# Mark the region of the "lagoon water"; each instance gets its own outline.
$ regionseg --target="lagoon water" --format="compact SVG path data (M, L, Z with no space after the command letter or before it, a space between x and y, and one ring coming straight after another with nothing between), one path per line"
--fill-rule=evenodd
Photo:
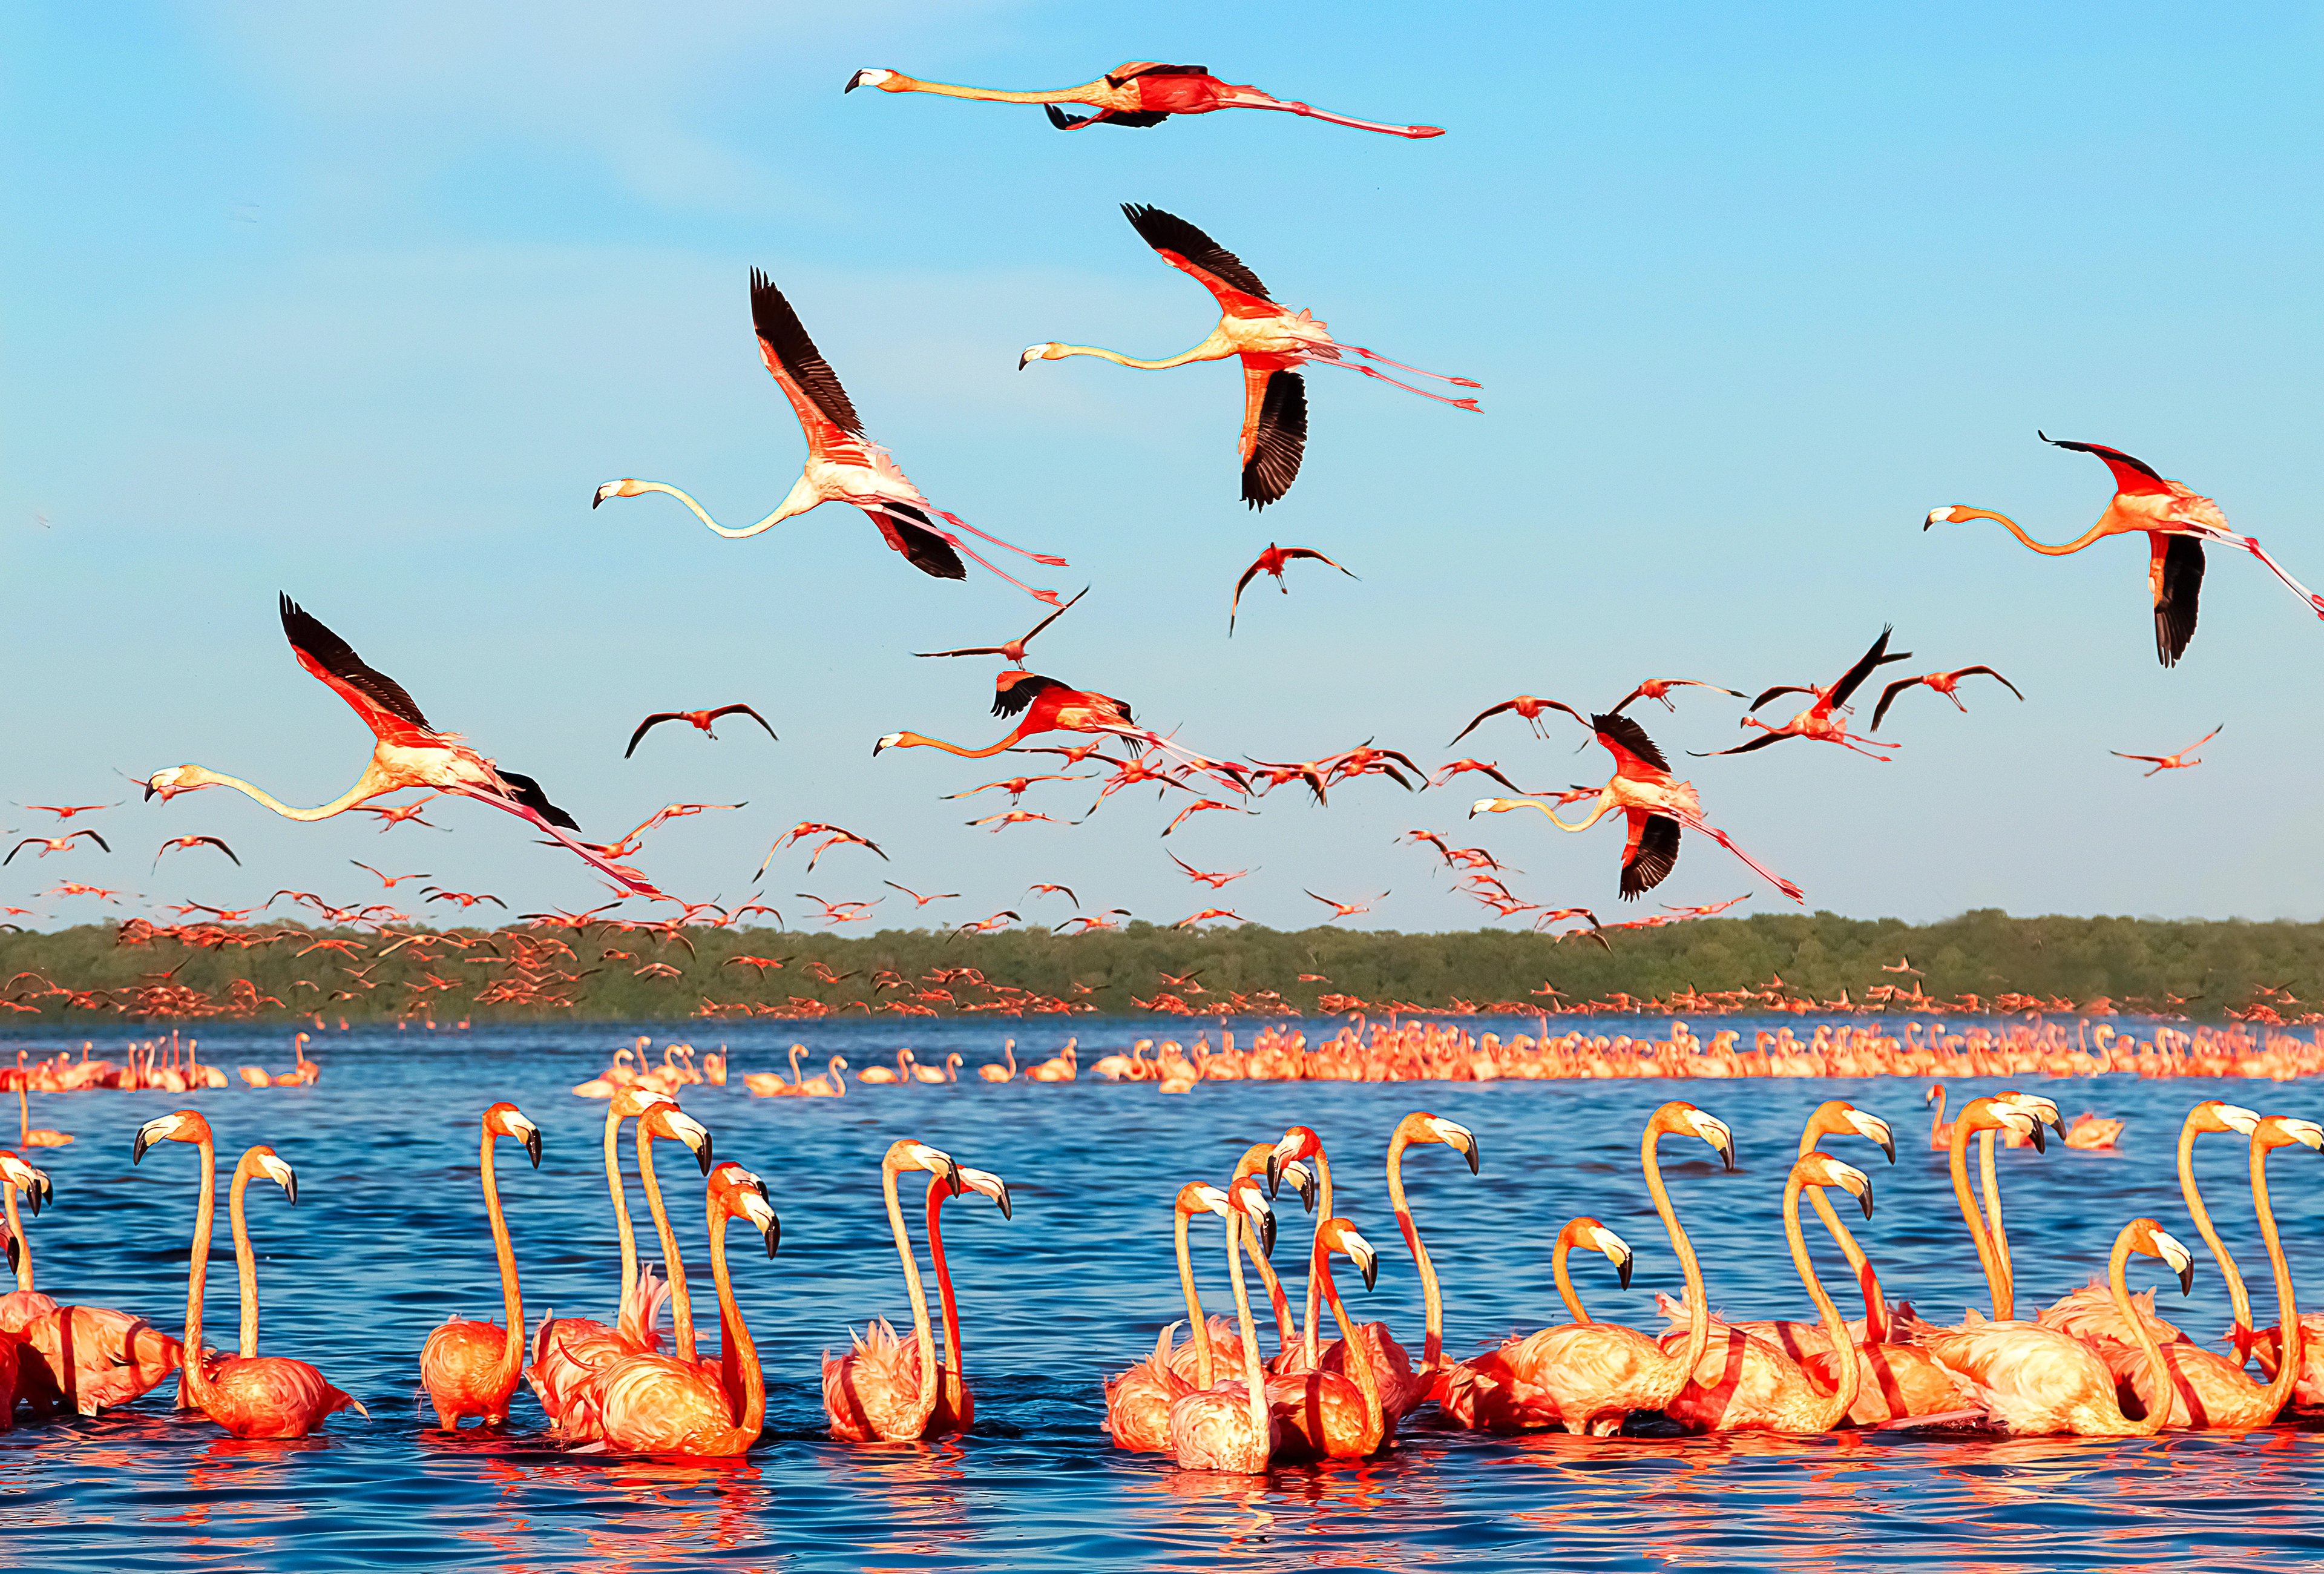
M1817 1101L1845 1097L1896 1125L1897 1164L1858 1141L1825 1145L1874 1176L1878 1211L1860 1234L1893 1294L1946 1321L1985 1295L1940 1155L1927 1151L1921 1085L1897 1079L1360 1085L1214 1083L1167 1098L1147 1084L853 1086L842 1101L752 1099L738 1073L778 1068L794 1041L865 1066L908 1042L927 1060L997 1060L1004 1031L1039 1058L1064 1041L1056 1023L546 1025L325 1034L316 1088L37 1096L34 1118L79 1140L31 1156L54 1177L55 1207L29 1226L43 1291L133 1310L180 1332L195 1181L192 1150L167 1143L130 1165L135 1125L188 1103L209 1116L226 1170L246 1144L268 1142L299 1171L300 1203L253 1189L266 1353L309 1358L371 1408L299 1443L238 1442L169 1408L170 1384L129 1409L0 1434L0 1564L36 1569L785 1569L1520 1568L2305 1569L2324 1561L2313 1503L2324 1481L2324 1437L2300 1421L2246 1436L2182 1434L2135 1441L2003 1439L1970 1433L1495 1440L1413 1421L1387 1457L1243 1480L1117 1451L1100 1430L1102 1378L1133 1363L1178 1315L1168 1203L1185 1180L1222 1180L1242 1147L1306 1123L1326 1141L1342 1213L1382 1249L1378 1289L1342 1288L1418 1353L1420 1291L1383 1192L1386 1135L1405 1113L1427 1108L1479 1133L1482 1175L1442 1146L1413 1150L1406 1171L1414 1208L1445 1287L1448 1348L1456 1355L1563 1317L1548 1278L1548 1244L1565 1218L1587 1212L1624 1235L1638 1255L1628 1292L1600 1258L1576 1256L1576 1280L1594 1316L1655 1329L1652 1296L1682 1285L1637 1170L1637 1131L1658 1102L1684 1096L1735 1128L1739 1173L1725 1174L1707 1147L1666 1138L1665 1171L1719 1309L1737 1316L1812 1316L1781 1236L1779 1195L1802 1120ZM738 1292L770 1382L768 1433L745 1463L696 1467L566 1458L543 1444L540 1410L521 1385L508 1432L446 1439L422 1420L416 1352L447 1314L500 1317L500 1294L475 1174L478 1115L509 1097L544 1128L541 1169L499 1144L528 1312L610 1317L618 1277L598 1147L604 1107L567 1092L644 1030L729 1049L734 1081L681 1095L728 1157L764 1175L783 1224L780 1256L733 1253ZM2324 1098L2307 1084L2153 1082L2122 1077L2016 1085L2129 1122L2119 1153L2006 1153L2003 1177L2022 1300L2046 1302L2098 1273L2121 1223L2148 1214L2199 1248L2193 1295L2135 1258L2132 1289L2161 1282L2161 1312L2216 1347L2228 1303L2181 1203L2172 1156L2179 1117L2206 1096L2315 1117ZM817 1363L871 1317L909 1318L877 1181L880 1153L908 1134L1009 1180L1014 1218L968 1195L945 1210L978 1421L973 1435L933 1444L847 1448L823 1434ZM2269 1171L2295 1272L2323 1288L2324 1162L2292 1148ZM2238 1143L2214 1136L2197 1147L2213 1212L2247 1264L2260 1262ZM289 1065L288 1033L208 1024L205 1061ZM661 1167L706 1307L697 1182L674 1162ZM233 1333L232 1249L221 1220L206 1322L213 1343ZM1217 1225L1198 1223L1196 1267L1212 1310L1226 1309ZM1079 1021L1084 1062L1157 1026ZM1297 1262L1306 1229L1286 1218L1278 1264ZM45 1051L69 1041L20 1031L0 1042Z

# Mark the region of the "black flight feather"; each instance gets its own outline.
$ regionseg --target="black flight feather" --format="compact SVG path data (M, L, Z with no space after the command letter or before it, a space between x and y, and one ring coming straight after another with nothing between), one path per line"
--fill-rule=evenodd
M1303 458L1307 427L1307 409L1303 379L1296 371L1277 370L1270 375L1266 384L1252 453L1242 471L1242 499L1254 510L1281 499L1296 477Z
M1047 690L1065 687L1058 681L1043 676L1028 674L1016 678L1014 681L996 692L991 713L997 717L1013 717L1022 712L1038 694Z
M1591 717L1591 726L1595 732L1610 737L1622 748L1636 755L1652 768L1667 772L1669 767L1666 758L1651 740L1641 725L1630 717L1612 714L1601 714Z
M1662 882L1673 870L1678 855L1681 827L1676 819L1662 815L1650 815L1644 822L1637 848L1622 868L1619 893L1621 899L1633 901Z
M824 415L849 435L862 436L862 424L841 383L806 330L796 311L762 271L753 267L750 274L752 317L756 332L799 388Z
M538 782L533 778L511 771L495 767L501 780L515 790L512 795L516 801L539 812L549 824L577 832L581 827L568 813L552 803Z
M2205 558L2200 541L2188 536L2169 536L2163 566L2162 590L2153 608L2158 658L2166 668L2174 665L2191 640L2197 623L2199 596L2205 569Z
M392 714L424 731L435 731L406 690L395 681L366 665L349 644L283 594L279 596L280 618L288 641L337 677Z
M1262 298L1271 299L1266 287L1240 260L1192 224L1155 207L1124 203L1122 210L1144 240L1154 249L1176 252L1189 263L1213 274L1233 289Z

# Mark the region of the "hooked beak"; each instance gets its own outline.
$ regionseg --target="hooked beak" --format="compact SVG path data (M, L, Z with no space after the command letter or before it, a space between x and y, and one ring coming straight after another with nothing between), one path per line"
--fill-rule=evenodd
M2193 1267L2191 1258L2185 1266L2180 1268L2178 1276L2181 1286L2182 1295L2191 1293L2193 1276Z
M2034 1121L2031 1135L2038 1154L2046 1153L2046 1144L2044 1123L2038 1118Z
M1366 1254L1358 1263L1367 1292L1375 1288L1378 1268L1378 1254Z
M1317 1181L1304 1165L1293 1164L1287 1171L1302 1203L1304 1212L1312 1213L1316 1206L1318 1191Z
M860 86L867 73L867 69L860 69L853 74L843 89L843 93L851 93Z
M143 784L144 801L150 801L156 795L157 790L149 780Z
M1618 1277L1620 1287L1627 1291L1630 1284L1634 1258L1626 1255L1618 1263Z
M593 511L598 507L604 500L603 493L595 493L593 496L591 506Z
M1021 372L1028 363L1030 356L1030 351L1020 352L1020 356L1017 370Z
M1266 1162L1265 1175L1268 1195L1271 1200L1277 1195L1282 1171L1281 1163L1277 1154L1270 1151Z
M159 1122L151 1122L140 1126L134 1136L133 1146L133 1165L140 1162L143 1154L152 1146L154 1140L153 1128Z
M1863 1216L1868 1221L1873 1217L1874 1204L1872 1188L1868 1179L1865 1189L1858 1198Z
M32 1215L37 1218L42 1207L53 1202L53 1183L45 1171L34 1170L34 1186L27 1191Z
M540 1166L543 1146L542 1136L538 1127L532 1127L525 1133L522 1141L532 1167L537 1170Z
M1473 1176L1480 1174L1480 1155L1479 1143L1472 1134L1462 1147L1462 1151Z
M1277 1221L1272 1212L1260 1216L1259 1230L1264 1255L1271 1259L1277 1238Z

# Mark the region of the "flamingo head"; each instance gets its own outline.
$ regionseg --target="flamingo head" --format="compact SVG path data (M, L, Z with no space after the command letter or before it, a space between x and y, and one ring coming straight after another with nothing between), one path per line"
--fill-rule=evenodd
M24 1193L33 1216L37 1217L45 1202L52 1199L52 1184L45 1172L27 1163L14 1153L0 1151L0 1181Z
M604 483L593 495L592 510L610 497L625 497L640 495L646 488L633 477Z
M542 1149L542 1139L539 1128L520 1112L513 1104L503 1101L495 1104L487 1110L484 1118L485 1129L496 1135L503 1135L521 1141L524 1145L533 1168L539 1169Z
M1709 1143L1720 1156L1726 1171L1736 1171L1732 1133L1724 1123L1683 1101L1672 1101L1657 1110L1649 1124L1649 1130L1695 1135Z
M679 1110L674 1102L664 1102L647 1111L641 1118L641 1132L650 1135L683 1143L696 1157L699 1171L706 1177L713 1166L713 1142L709 1133L701 1124Z
M2178 1275L2183 1294L2191 1292L2193 1272L2191 1255L2184 1245L2160 1227L2158 1222L2150 1218L2139 1218L2132 1221L2124 1230L2130 1250L2157 1257Z
M1881 1148L1891 1164L1896 1160L1893 1134L1886 1122L1843 1101L1834 1100L1821 1107L1818 1112L1820 1125L1828 1120L1830 1124L1822 1127L1832 1135L1856 1134L1873 1142Z
M1379 1262L1377 1250L1344 1218L1334 1218L1326 1221L1319 1231L1319 1243L1325 1250L1339 1250L1348 1255L1360 1272L1367 1291L1373 1289L1376 1283Z
M883 736L875 741L872 753L875 757L887 748L902 745L904 740L908 735L903 732L896 732Z
M2256 1112L2242 1106L2230 1105L2216 1099L2201 1101L2190 1112L2187 1121L2198 1132L2232 1132L2246 1135L2252 1134L2260 1118Z
M1600 1252L1616 1265L1620 1286L1627 1290L1630 1283L1634 1257L1633 1250L1623 1238L1593 1218L1584 1217L1572 1221L1562 1234L1573 1244Z
M2254 1138L2269 1149L2295 1142L2324 1152L2324 1129L2316 1123L2293 1117L2272 1116L2256 1124Z
M157 797L166 801L177 794L214 784L203 768L189 764L158 772L143 782L146 801Z
M2045 1123L2053 1128L2061 1138L2065 1131L2061 1115L2054 1102L2043 1097L2006 1091L1994 1097L1997 1106L2014 1108L2032 1117L2034 1122L2034 1134L2037 1152L2045 1151L2041 1134L2041 1125Z
M298 1192L297 1178L291 1167L279 1157L271 1147L263 1145L250 1149L244 1159L254 1165L257 1174L274 1181L282 1187L291 1206L296 1206Z
M1939 523L1955 524L1968 522L1970 518L1981 517L1965 505L1949 505L1932 510L1926 517L1923 525L1924 531Z
M1276 1214L1263 1193L1258 1176L1246 1176L1233 1183L1222 1197L1222 1205L1213 1209L1231 1219L1231 1208L1256 1225L1263 1253L1270 1257L1277 1236Z
M949 1154L932 1146L909 1139L899 1139L891 1145L883 1163L891 1171L918 1169L943 1175L950 1183L952 1194L956 1196L963 1189L959 1166Z
M1872 1188L1868 1177L1829 1154L1815 1150L1800 1158L1793 1168L1793 1180L1803 1186L1827 1187L1836 1186L1857 1197L1866 1218L1869 1219L1873 1211Z
M1317 1198L1316 1179L1303 1162L1295 1160L1276 1167L1276 1177L1280 1181L1289 1183L1301 1199L1304 1211L1312 1212Z
M1030 362L1038 360L1051 360L1064 358L1065 347L1057 342L1052 341L1028 347L1020 355L1019 367L1020 371Z
M143 1154L155 1143L165 1140L198 1143L209 1140L210 1133L207 1121L198 1111L182 1110L151 1119L138 1128L133 1143L133 1164L142 1161Z
M1503 812L1515 806L1512 801L1497 798L1485 798L1473 801L1467 817L1472 819L1480 813L1495 813Z
M777 1255L779 1239L779 1220L763 1194L764 1183L758 1176L730 1162L719 1163L710 1176L710 1189L714 1205L724 1208L726 1217L742 1218L759 1229L764 1238L770 1258Z
M1473 1175L1480 1172L1480 1153L1477 1138L1471 1130L1457 1123L1429 1115L1419 1117L1426 1135L1414 1139L1443 1143L1452 1146L1464 1157Z
M888 84L899 74L890 69L876 68L866 68L854 72L842 92L851 92L859 87L866 86L888 89Z
M1011 1202L1006 1183L998 1174L965 1166L958 1166L955 1171L958 1190L973 1191L994 1199L1005 1220L1012 1217Z
M1283 1166L1295 1160L1316 1156L1322 1153L1320 1139L1311 1127L1295 1126L1286 1129L1281 1140L1269 1151L1266 1171L1269 1198L1277 1194Z

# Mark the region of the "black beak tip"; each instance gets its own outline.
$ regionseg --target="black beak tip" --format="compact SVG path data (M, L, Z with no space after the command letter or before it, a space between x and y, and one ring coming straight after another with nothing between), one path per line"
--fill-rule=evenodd
M780 1232L779 1220L770 1217L770 1220L764 1233L768 1255L770 1259L778 1254Z
M1263 1217L1260 1222L1260 1233L1264 1255L1270 1258L1277 1242L1277 1222L1271 1214Z
M135 1136L133 1145L133 1165L139 1163L151 1143L142 1129Z
M1633 1259L1626 1256L1618 1264L1618 1277L1620 1287L1627 1291L1630 1286L1633 1266Z
M1480 1174L1480 1155L1478 1143L1472 1138L1464 1149L1464 1155L1473 1176Z
M598 507L604 499L601 494L593 494L593 498L591 505L593 511Z
M1895 1148L1893 1137L1882 1140L1880 1144L1888 1162L1894 1166L1895 1161Z
M1276 1155L1270 1153L1266 1162L1265 1175L1268 1193L1271 1200L1278 1194L1281 1173L1281 1167Z
M1369 1292L1375 1287L1378 1269L1378 1258L1374 1257L1365 1261L1360 1268L1365 1287Z
M2038 1153L2046 1153L2046 1136L2043 1124L2037 1121L2032 1132L2033 1142Z
M156 795L156 789L149 782L143 783L143 800L149 801Z
M2190 1262L2190 1264L2180 1270L2179 1277L2182 1292L2182 1295L2191 1293L2193 1276L2193 1269Z
M298 1199L298 1190L295 1174L292 1179L285 1183L285 1190L290 1205L295 1207Z
M706 1135L701 1147L696 1155L700 1172L706 1176L709 1173L714 1164L712 1142Z
M532 1167L538 1170L541 1161L543 1143L540 1132L536 1129L528 1133L524 1140L524 1145Z
M1005 1183L1000 1187L996 1198L996 1202L1005 1220L1013 1218L1011 1200Z
M1017 370L1021 372L1029 362L1029 352L1020 353L1020 357Z
M1874 1210L1873 1197L1869 1186L1859 1199L1863 1217L1868 1220L1872 1218Z
M1720 1155L1726 1171L1731 1173L1738 1172L1738 1168L1732 1145L1720 1150Z

